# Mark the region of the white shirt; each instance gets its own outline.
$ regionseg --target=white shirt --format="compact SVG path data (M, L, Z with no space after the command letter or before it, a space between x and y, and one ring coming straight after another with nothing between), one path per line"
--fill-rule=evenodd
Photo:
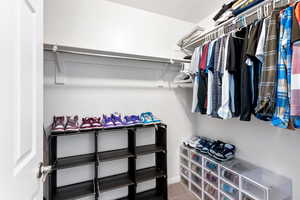
M228 70L226 70L227 61L228 49L229 38L227 35L225 42L225 61L222 66L224 70L223 69L224 73L222 79L222 104L218 111L218 114L221 118L226 119L231 119L232 117L232 112L235 112L234 107L234 80L233 75L228 72Z

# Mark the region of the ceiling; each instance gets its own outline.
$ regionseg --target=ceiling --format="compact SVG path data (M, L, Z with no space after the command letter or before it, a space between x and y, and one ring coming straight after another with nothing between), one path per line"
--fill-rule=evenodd
M219 8L221 8L221 6L224 1L222 0L208 0L210 1L204 0L106 0L112 2L113 2L148 11L163 15L193 23L198 23L207 16L211 14Z

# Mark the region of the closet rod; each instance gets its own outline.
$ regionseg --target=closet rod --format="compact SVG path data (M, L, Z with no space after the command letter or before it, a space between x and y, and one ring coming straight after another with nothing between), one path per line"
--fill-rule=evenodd
M62 46L51 44L44 44L44 50L46 51L57 52L73 54L79 55L92 56L102 57L109 58L124 59L129 60L140 61L153 62L157 63L174 64L190 63L191 61L190 60L182 59L172 59L156 57L145 56L141 56L137 55L120 53L105 51L103 51L88 49L73 47L66 46Z
M232 18L220 25L214 27L210 30L205 32L205 33L200 35L197 39L190 43L189 43L182 47L182 49L187 49L190 47L195 47L200 45L206 42L211 41L218 38L223 35L239 29L251 24L256 20L266 17L270 16L272 10L276 9L274 8L285 6L291 3L294 3L300 1L298 0L266 0L253 7L246 11Z

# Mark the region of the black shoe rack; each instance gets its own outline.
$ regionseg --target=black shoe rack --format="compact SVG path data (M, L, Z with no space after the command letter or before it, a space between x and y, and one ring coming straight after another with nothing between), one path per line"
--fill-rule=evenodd
M154 125L140 125L129 127L105 129L85 131L73 132L51 133L48 139L49 147L49 164L52 166L53 170L49 176L46 184L48 200L61 200L76 199L93 195L96 200L100 199L100 193L125 187L128 187L128 196L118 200L168 200L167 175L167 126L164 124L156 124ZM74 136L81 134L94 134L94 152L89 154L67 157L57 158L57 138L61 136ZM76 167L90 164L94 164L94 179L87 181L59 187L57 187L57 171L64 169ZM128 136L128 148L102 152L98 152L98 137L105 132L114 132L114 130L123 130L127 132ZM101 172L100 164L104 162L112 161L120 159L128 159L128 171L124 173L102 178L99 177L99 171ZM150 128L148 127L155 127L155 144L142 146L136 146L136 129ZM136 159L140 156L146 155L148 154L155 154L155 166L143 169L136 169ZM137 194L137 187L139 183L156 179L156 187L151 190Z

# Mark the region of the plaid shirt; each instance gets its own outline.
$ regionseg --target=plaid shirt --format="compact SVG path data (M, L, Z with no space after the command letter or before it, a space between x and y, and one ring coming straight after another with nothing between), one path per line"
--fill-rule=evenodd
M283 11L280 15L280 28L279 47L278 64L277 69L278 67L278 74L277 72L278 77L276 102L275 113L273 117L272 124L276 126L284 128L288 128L290 119L290 110L291 78L292 56L292 48L291 44L292 34L292 22L293 8L289 7Z
M271 120L274 114L275 110L276 87L277 71L277 65L278 57L277 53L278 39L277 34L278 36L278 29L277 24L279 24L279 11L275 10L272 14L271 18L267 18L267 32L265 45L264 50L264 61L262 65L260 82L259 83L259 92L257 106L255 110L256 114L266 119L267 120Z

